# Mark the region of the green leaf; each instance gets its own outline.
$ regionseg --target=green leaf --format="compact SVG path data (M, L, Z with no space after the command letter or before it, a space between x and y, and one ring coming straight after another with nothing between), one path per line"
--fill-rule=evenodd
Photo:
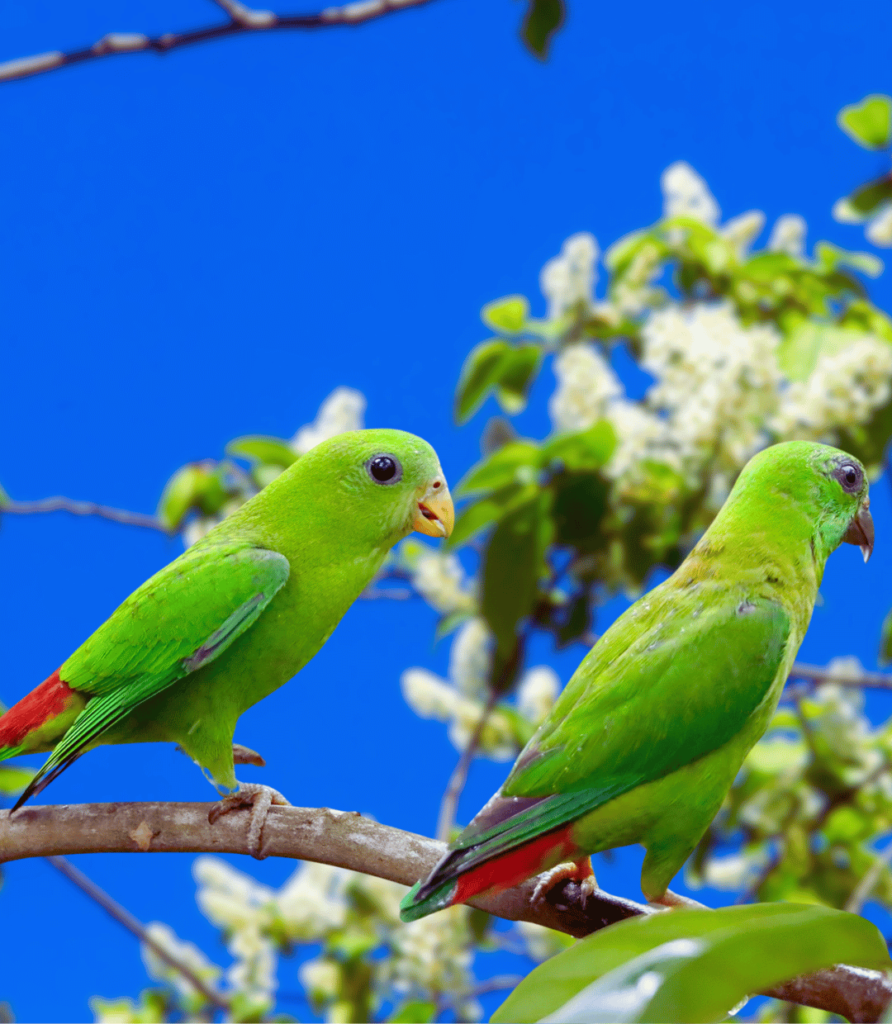
M418 1000L414 1000L402 1004L393 1016L387 1018L393 1024L427 1024L435 1019L437 1011L435 1003Z
M541 59L546 59L552 37L563 23L565 16L563 0L528 0L528 6L521 29L520 37L532 53Z
M513 295L491 302L484 306L481 312L481 317L484 323L493 330L514 334L522 331L529 315L529 304L527 298L521 295Z
M890 143L890 129L892 129L892 99L888 96L880 94L870 94L859 103L843 107L837 118L840 128L857 143L865 148L874 150L886 148Z
M550 522L546 516L548 495L539 493L536 498L502 517L491 536L484 555L482 573L481 611L496 639L499 650L503 653L513 651L516 642L518 624L532 612L538 594L538 582L544 568L544 555L550 532Z
M825 241L819 241L815 247L815 254L823 269L830 271L842 267L847 267L860 272L871 278L876 278L882 273L884 266L882 260L872 254L861 252L854 252L842 249Z
M36 773L33 769L14 766L1 766L0 771L0 794L8 796L17 794L26 788Z
M486 527L497 521L511 511L533 500L539 492L537 484L529 484L525 486L511 484L464 508L458 515L453 532L448 542L450 547L461 546Z
M840 962L876 969L891 966L885 943L875 926L859 916L820 906L775 903L725 908L716 911L679 909L620 922L587 937L532 971L493 1015L492 1022L576 1021L609 1022L710 1021L718 1020L744 997L795 976Z
M502 359L511 351L511 346L503 339L492 339L474 346L463 365L456 393L455 418L460 423L464 423L481 405L489 391L496 383L500 376Z
M265 463L286 468L294 463L299 456L284 440L273 437L258 435L249 435L234 439L226 447L226 453L231 456L244 458L250 461Z
M885 618L881 628L881 643L880 660L883 665L889 664L892 660L892 611L890 611Z
M0 511L4 506L8 505L11 500L10 497L1 484L0 487Z
M515 415L525 408L527 401L527 394L530 386L537 373L541 363L541 351L538 345L531 343L517 346L503 362L500 371L497 395L500 406L510 415Z
M540 448L530 441L515 441L507 444L473 467L459 483L455 491L456 496L462 497L503 487L511 483L529 483L533 481L538 471Z
M542 463L545 467L552 461L560 461L567 470L592 470L601 468L608 462L616 447L616 432L609 420L602 420L583 431L559 435L542 448Z
M193 463L184 466L173 474L165 486L157 508L157 516L167 528L173 530L178 528L191 508L198 504L209 483L210 473L202 464Z
M862 221L872 214L882 205L892 199L892 175L886 175L866 183L852 192L846 201L854 219Z

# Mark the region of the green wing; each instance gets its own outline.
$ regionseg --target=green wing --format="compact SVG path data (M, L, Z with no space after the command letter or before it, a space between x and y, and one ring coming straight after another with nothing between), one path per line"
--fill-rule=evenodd
M760 599L721 605L692 617L689 608L658 602L648 628L641 630L634 609L588 654L552 712L522 753L504 786L456 841L437 874L424 884L425 891L472 867L575 820L636 787L668 775L726 744L744 728L753 713L776 692L775 685L783 668L791 624L785 611L773 602Z
M243 543L200 544L148 580L59 668L60 676L70 687L92 698L56 747L22 799L43 788L57 774L105 732L136 707L190 673L213 661L254 623L289 576L290 564L282 554Z

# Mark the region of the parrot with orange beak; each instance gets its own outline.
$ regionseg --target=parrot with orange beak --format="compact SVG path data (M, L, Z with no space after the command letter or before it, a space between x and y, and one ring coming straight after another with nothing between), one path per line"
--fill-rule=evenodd
M397 430L364 430L341 434L312 448L246 504L135 591L51 676L0 717L0 758L51 750L51 755L16 804L16 809L91 748L101 744L173 741L199 765L219 792L230 794L217 806L216 816L237 807L253 807L248 847L259 856L262 825L271 802L286 803L281 794L265 786L240 785L235 777L233 735L239 715L291 679L321 648L347 610L374 577L393 545L414 530L435 537L449 537L454 523L454 507L436 453L425 440Z

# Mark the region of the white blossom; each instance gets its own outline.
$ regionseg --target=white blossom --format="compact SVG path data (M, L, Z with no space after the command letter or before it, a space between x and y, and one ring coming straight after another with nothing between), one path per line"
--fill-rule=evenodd
M686 217L698 220L710 226L716 226L720 216L720 209L703 178L685 161L679 161L666 168L661 177L661 186L664 198L664 214L665 218Z
M476 609L476 599L474 583L469 579L456 555L420 543L412 544L404 543L403 549L412 577L413 586L430 605L442 615L446 615L463 612L470 613Z
M735 471L766 441L764 426L766 417L775 411L782 377L776 354L780 339L774 327L765 325L743 327L728 303L697 304L688 310L675 305L653 313L642 330L643 353L641 364L658 379L647 394L647 404L668 419L666 443L672 445L695 479L703 464L711 458Z
M878 247L892 247L892 204L886 204L880 210L877 215L873 217L865 231L866 236L869 241Z
M743 890L754 881L766 859L764 850L754 854L737 853L721 857L713 856L707 859L702 872L702 884L719 890ZM690 885L691 879L686 879Z
M346 918L347 910L346 890L351 875L343 869L313 862L306 862L300 865L276 894L274 906L277 917L291 939L311 940L342 926Z
M769 251L783 252L793 256L800 257L804 255L807 224L803 217L793 214L786 214L778 218L773 227L768 242Z
M662 461L677 469L681 467L677 451L669 442L667 420L650 411L640 403L621 399L611 402L608 411L608 417L614 428L617 440L616 447L604 471L613 479L627 478L644 459L654 459Z
M858 335L851 331L852 338L835 350L824 350L819 356L813 371L807 380L793 382L784 392L774 426L780 437L834 441L837 429L861 425L869 420L874 411L886 404L892 394L892 345L871 335Z
M517 703L519 712L534 725L538 725L545 717L553 705L560 689L560 681L555 671L550 666L539 666L525 671L518 688Z
M492 661L492 635L484 620L480 616L476 616L463 625L457 632L450 651L450 661L449 674L459 691L464 695L476 698L485 697Z
M393 933L391 957L381 964L380 981L404 998L429 998L429 992L447 994L454 1000L457 1020L480 1020L482 1009L471 993L474 988L472 938L468 924L469 908L455 905L436 914L407 924Z
M548 302L548 318L555 319L582 302L587 309L593 304L593 290L596 277L596 263L599 253L598 243L591 233L581 232L568 238L564 243L560 254L547 262L540 273L540 287Z
M601 354L591 345L578 343L567 346L554 359L554 371L559 385L549 401L549 411L555 431L580 431L592 425L605 415L609 402L623 393L623 388L617 376Z
M844 197L835 202L831 212L834 219L841 223L852 224L857 224L861 223L866 219L864 214L855 209L849 201L848 197Z
M720 229L721 235L735 248L738 258L743 258L747 253L754 240L761 232L765 223L765 215L761 211L753 210L739 215L727 221Z
M245 873L238 871L219 858L206 855L197 858L193 865L193 874L198 884L196 899L202 912L214 923L227 931L235 931L247 927L253 927L258 920L268 917L268 909L273 899L273 890L257 882Z
M144 1019L141 1009L134 1001L128 998L108 999L99 996L89 997L88 1003L96 1024L140 1024Z
M321 442L344 432L363 428L366 400L363 394L357 390L340 385L324 400L313 423L300 428L291 440L291 447L302 455Z
M211 962L199 948L192 943L180 939L169 925L161 922L150 922L146 927L147 935L174 958L179 963L191 970L199 978L212 986L222 973L221 968ZM144 943L141 948L142 958L149 976L170 985L183 1000L193 1000L197 995L199 1002L204 1002L204 998L186 977L160 957L152 947Z
M447 721L454 715L460 697L456 689L430 671L422 668L410 668L402 673L400 686L406 703L422 718Z
M255 1003L265 1004L271 1006L274 1001L273 994L277 986L276 975L277 960L271 942L259 926L242 928L232 933L227 942L227 947L235 959L233 964L227 971L227 980L232 988Z
M303 962L299 969L298 974L302 986L317 1001L338 997L341 983L341 973L338 967L332 960L320 957Z

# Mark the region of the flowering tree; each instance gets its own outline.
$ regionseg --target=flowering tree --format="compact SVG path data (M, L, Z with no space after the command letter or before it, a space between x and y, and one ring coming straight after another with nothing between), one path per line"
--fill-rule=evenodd
M401 676L403 697L418 715L443 722L459 760L441 803L438 838L447 840L455 827L456 804L474 756L511 760L553 704L562 682L550 666L528 664L529 642L539 634L579 649L596 642L605 598L642 591L656 566L673 569L713 518L746 460L764 445L803 436L842 446L879 473L892 427L892 321L869 301L861 278L881 272L879 260L820 242L807 252L805 221L791 214L774 223L765 249L752 248L765 220L757 210L723 221L716 200L692 167L678 162L664 172L662 219L601 251L590 233L574 234L541 271L546 314L536 318L524 296L502 298L484 307L482 319L493 334L469 353L456 392L456 418L467 423L492 395L502 410L482 428L482 460L468 470L457 492L465 501L448 551L407 539L394 554L368 596L418 595L439 613L439 635L451 637L448 679L414 666ZM891 848L878 854L872 842L892 825L892 725L871 726L861 710L864 687L890 685L886 676L869 675L845 653L824 669L799 665L770 732L750 755L724 807L688 866L688 882L726 888L745 901L786 899L820 905L812 908L742 907L707 915L694 927L681 915L659 915L606 928L538 969L535 983L520 983L497 1020L591 1019L596 1007L610 1006L610 1020L657 1019L673 999L705 999L688 1019L715 1019L747 993L839 961L882 967L888 959L873 927L853 915L868 901L892 908ZM146 968L157 983L137 999L94 999L98 1020L285 1019L275 1008L279 958L301 948L314 950L299 979L317 1011L331 1021L479 1019L482 992L516 986L518 977L479 982L475 973L490 950L522 951L530 968L569 945L568 935L526 921L498 929L484 909L459 906L406 926L397 917L402 887L375 875L308 861L277 891L215 857L204 855L194 865L199 907L223 934L232 962L225 968L157 922L146 930ZM319 441L363 424L365 401L359 392L339 387L291 439L255 436L234 439L223 457L185 466L172 476L150 523L192 543ZM777 993L855 1017L848 976L839 974ZM551 374L550 433L538 440L518 432L532 386ZM866 971L873 987L866 1019L888 1000L892 988ZM24 784L21 769L0 767L0 784L10 793ZM638 982L658 962L668 980L645 992ZM762 1019L789 1019L790 1009L779 1002L762 1009ZM717 977L724 965L750 965L733 984ZM558 926L576 936L599 926L565 920ZM40 510L5 498L8 514ZM622 1010L616 999L632 990L642 997ZM143 822L128 835L151 847ZM68 503L71 510L130 515ZM628 904L612 919L646 911Z

